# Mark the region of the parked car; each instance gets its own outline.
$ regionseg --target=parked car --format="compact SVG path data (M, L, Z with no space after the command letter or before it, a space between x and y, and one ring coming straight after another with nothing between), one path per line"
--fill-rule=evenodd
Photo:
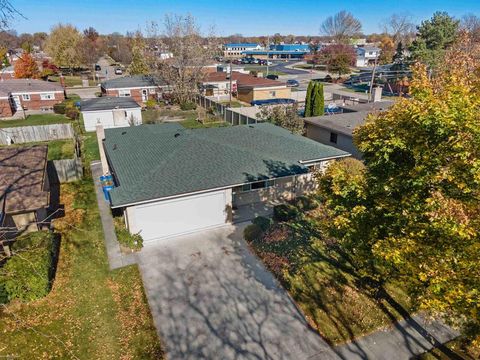
M101 66L97 64L95 64L95 71L101 71Z
M299 87L299 85L300 85L298 81L293 79L288 79L286 83L287 87Z
M279 76L278 78L278 75L270 74L271 75L267 75L266 78L269 79L274 80L278 80Z
M120 68L116 68L115 70L115 74L117 75L121 75L123 74L123 70Z

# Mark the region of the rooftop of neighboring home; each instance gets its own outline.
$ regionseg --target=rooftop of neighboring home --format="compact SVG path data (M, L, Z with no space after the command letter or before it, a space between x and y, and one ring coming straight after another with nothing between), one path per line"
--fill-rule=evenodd
M165 80L161 79L148 75L134 75L132 76L126 76L104 81L101 85L104 89L115 89L134 88L151 87L162 86L166 85Z
M228 43L223 46L228 47L230 48L233 47L256 47L260 44L254 43Z
M232 74L232 80L235 80L239 89L246 88L272 87L281 86L285 86L285 83L278 81L260 77L255 77L251 75L233 71ZM203 82L218 82L229 81L229 73L225 72L212 72L214 73L207 74Z
M7 92L13 94L23 93L44 92L63 92L64 90L62 86L54 82L50 82L42 80L30 79L8 79L4 80L0 80L0 91Z
M49 202L49 192L44 190L44 186L46 173L47 155L48 147L45 145L37 145L33 146L13 147L4 147L0 148L0 205L4 206L4 212L8 214L32 211L48 206Z
M363 46L357 47L357 52L371 52L369 51L376 52L380 52L381 50L381 49L375 46L371 45L367 45Z
M136 108L140 108L140 106L133 98L129 97L102 97L94 98L86 100L80 102L80 107L81 111L91 111L108 110L119 109Z
M351 137L354 129L359 126L364 124L366 118L369 114L386 110L395 103L392 101L381 101L354 105L342 105L344 112L339 114L318 116L319 117L313 117L305 118L304 121L309 124L321 127L326 129L333 130L337 132Z
M307 164L329 159L348 156L346 152L311 140L268 123L205 129L186 129L176 124L139 125L135 127L106 129L104 144L109 163L118 186L110 192L113 208L150 200L221 188L227 188L265 179L294 175L308 172Z

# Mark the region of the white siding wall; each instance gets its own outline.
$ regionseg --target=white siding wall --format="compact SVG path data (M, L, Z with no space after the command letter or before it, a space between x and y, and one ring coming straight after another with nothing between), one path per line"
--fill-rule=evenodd
M123 127L129 127L129 118L133 115L137 125L142 124L141 109L139 108L132 109L117 109L113 110L93 111L82 111L86 131L95 131L98 123L102 124L104 128Z

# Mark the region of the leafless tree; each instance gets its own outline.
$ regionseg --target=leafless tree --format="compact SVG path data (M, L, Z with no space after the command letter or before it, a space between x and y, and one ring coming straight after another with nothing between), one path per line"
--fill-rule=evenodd
M383 20L381 24L384 33L391 35L395 43L402 41L403 44L409 44L413 39L415 37L416 27L412 20L412 16L408 13L396 13Z
M0 31L6 30L8 28L11 21L15 16L19 16L23 17L23 15L12 5L10 0L0 0Z
M322 34L329 36L334 39L338 43L344 43L348 42L350 38L361 33L362 27L361 22L350 13L344 10L339 12L333 16L328 17L322 24L320 30Z
M469 33L475 39L479 40L480 38L480 18L472 13L468 13L462 17L460 25L461 29L462 29Z
M155 33L157 28L151 26L148 36L151 39L157 39L156 48L162 49L166 49L173 54L173 58L163 59L158 56L151 57L150 62L154 72L169 84L172 92L172 97L175 102L182 104L193 100L198 91L198 85L203 79L205 75L206 65L212 62L216 47L216 41L212 34L202 38L201 31L194 18L190 15L166 15L164 23L164 33L162 37Z

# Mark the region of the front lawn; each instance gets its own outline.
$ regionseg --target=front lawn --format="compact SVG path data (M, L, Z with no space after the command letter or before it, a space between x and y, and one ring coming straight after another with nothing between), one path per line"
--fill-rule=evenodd
M65 86L68 87L81 86L83 85L81 76L72 76L66 75L64 76ZM60 82L60 76L49 76L49 81L58 82ZM96 84L97 83L93 80L89 79L89 86L95 86Z
M380 288L372 278L360 276L335 241L324 236L320 230L316 217L321 214L321 210L314 210L298 219L282 223L277 222L259 239L248 242L251 247L289 292L304 314L308 322L331 344L341 343L371 332L394 321L412 310L412 304L399 285L389 283Z
M72 120L62 115L51 113L47 113L43 114L36 114L28 115L26 119L8 120L0 120L0 128L14 127L23 126L27 126L44 125L55 124L72 123Z
M61 185L60 194L60 202L65 208L64 216L54 221L55 231L61 235L60 255L52 291L45 298L27 303L13 302L1 307L0 316L0 330L1 336L0 357L28 359L50 358L73 359L163 359L163 353L150 312L137 266L131 266L110 272L107 259L102 229L91 176L83 181ZM85 166L89 168L91 160L98 159L98 150L93 133L85 135L83 144Z

